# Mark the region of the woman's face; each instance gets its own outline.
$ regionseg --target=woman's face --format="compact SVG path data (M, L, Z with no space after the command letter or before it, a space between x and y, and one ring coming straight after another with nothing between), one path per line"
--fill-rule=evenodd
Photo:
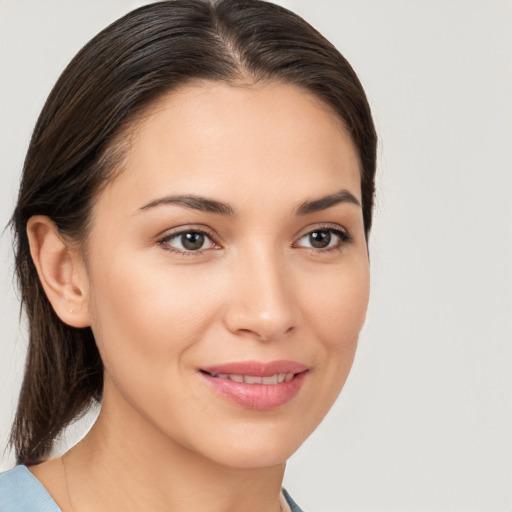
M187 86L166 96L136 126L121 174L96 198L86 266L90 321L105 367L105 395L102 414L123 418L125 429L137 429L149 439L158 438L230 467L260 467L284 462L318 425L340 392L350 369L368 303L369 271L361 205L360 172L357 154L345 129L327 107L302 89L281 83L238 88L211 82Z

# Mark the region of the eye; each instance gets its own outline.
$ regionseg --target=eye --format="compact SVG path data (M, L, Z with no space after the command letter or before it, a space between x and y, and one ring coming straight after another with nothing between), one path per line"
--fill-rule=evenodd
M198 230L188 230L171 234L159 240L158 243L167 250L174 252L185 254L195 252L200 252L204 250L215 248L216 246L211 237L206 232Z
M302 236L293 246L310 248L316 250L326 250L340 248L342 245L351 241L350 235L346 232L336 228L330 228L327 227L323 228L319 228L309 232Z

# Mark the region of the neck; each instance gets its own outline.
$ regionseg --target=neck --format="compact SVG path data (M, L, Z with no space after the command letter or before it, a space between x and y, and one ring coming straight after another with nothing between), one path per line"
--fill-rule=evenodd
M65 462L71 506L77 511L90 510L114 512L120 510L126 512L142 510L184 512L199 510L206 512L277 512L281 510L279 499L285 464L260 468L236 468L227 466L205 457L155 429L149 422L106 388L101 412L95 425L84 439L66 454Z

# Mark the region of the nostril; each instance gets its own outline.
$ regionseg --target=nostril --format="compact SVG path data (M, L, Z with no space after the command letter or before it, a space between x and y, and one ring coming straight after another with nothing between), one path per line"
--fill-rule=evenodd
M237 333L242 336L247 336L255 338L264 341L270 341L274 339L289 335L293 332L295 328L294 326L291 326L286 329L279 332L277 331L268 331L268 332L263 329L255 330L244 328L237 329Z
M279 304L269 304L269 300L258 302L255 298L251 303L245 296L244 300L235 300L231 301L225 311L225 315L223 319L225 325L230 332L239 336L265 341L277 340L284 336L288 336L296 329L298 320L298 312L293 302L284 298ZM275 293L271 298L277 301Z

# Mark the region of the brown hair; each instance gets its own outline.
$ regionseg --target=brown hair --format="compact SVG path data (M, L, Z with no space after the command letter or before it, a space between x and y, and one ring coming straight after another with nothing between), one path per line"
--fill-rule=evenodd
M11 221L15 232L16 267L22 302L29 321L29 344L25 372L11 438L18 462L29 464L37 463L48 454L55 439L69 423L85 412L93 401L101 401L103 381L103 366L90 328L78 329L64 324L55 313L45 295L30 255L26 229L28 219L35 214L49 216L63 235L79 241L86 239L92 201L100 189L111 177L130 142L123 137L130 123L154 101L177 86L196 80L255 83L262 80L279 81L305 88L330 106L348 129L360 157L363 216L366 235L371 227L377 140L368 102L357 76L345 58L318 32L298 16L280 6L258 0L171 0L148 5L131 12L102 31L79 52L63 72L49 96L36 124L25 160L18 202Z

